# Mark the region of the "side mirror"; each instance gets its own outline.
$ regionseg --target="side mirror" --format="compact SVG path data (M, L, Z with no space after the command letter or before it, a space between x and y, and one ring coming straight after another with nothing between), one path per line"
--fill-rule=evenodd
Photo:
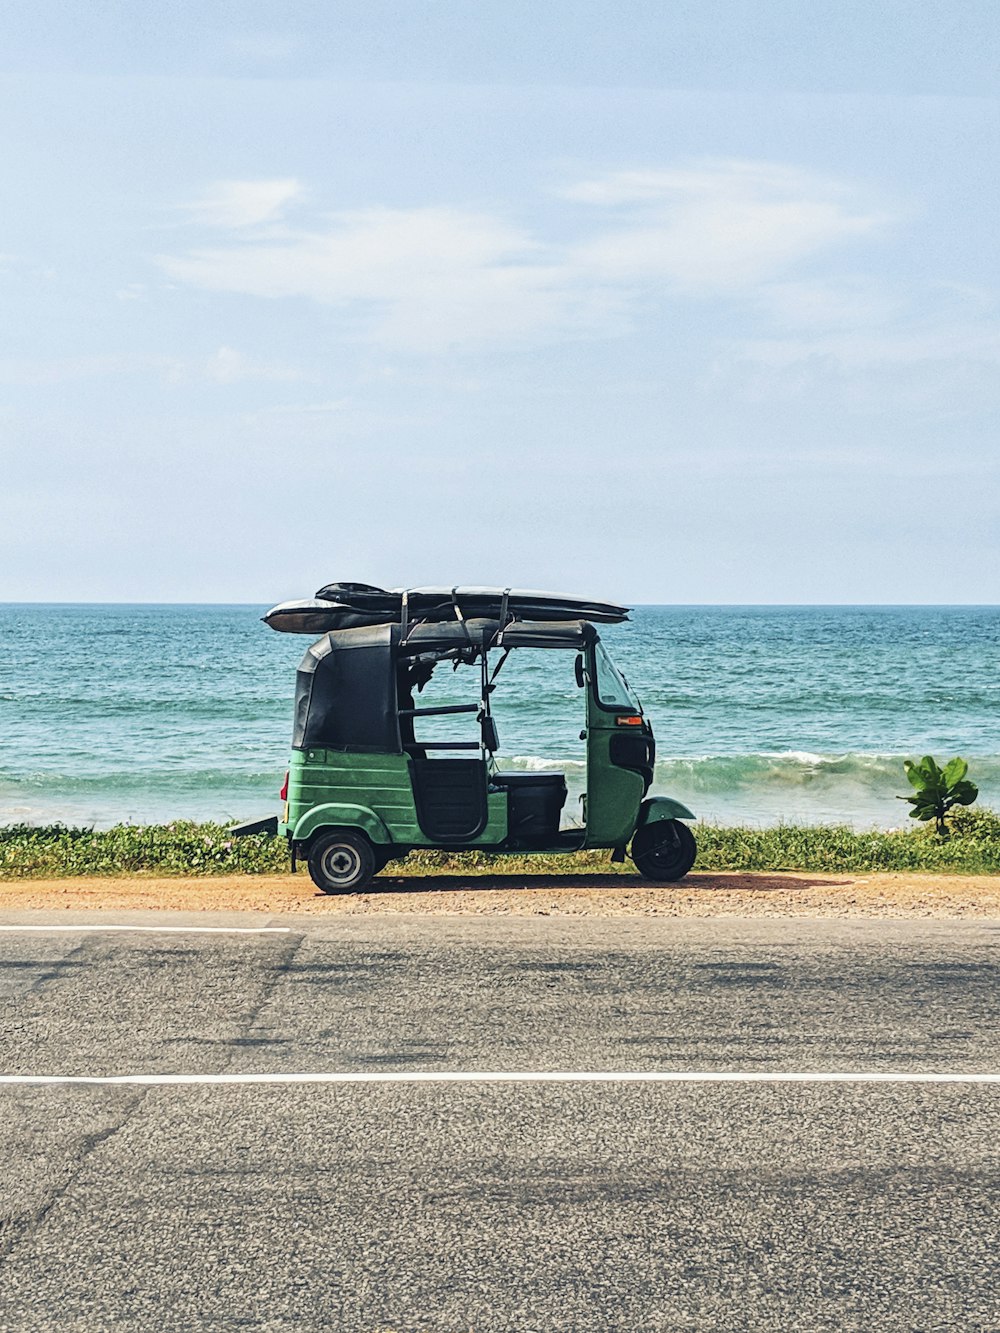
M585 685L586 681L584 666L584 658L582 653L577 655L575 662L575 675L577 686L582 689Z
M491 715L484 715L481 720L481 732L483 744L488 753L493 754L499 749L499 739L496 724Z

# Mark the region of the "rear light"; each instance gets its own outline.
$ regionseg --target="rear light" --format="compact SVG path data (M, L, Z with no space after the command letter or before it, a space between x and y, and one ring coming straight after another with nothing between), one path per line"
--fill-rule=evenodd
M279 793L279 798L282 802L286 801L288 796L289 776L289 772L285 772L284 781Z
M643 717L640 715L630 715L628 716L618 716L615 720L617 726L643 726Z

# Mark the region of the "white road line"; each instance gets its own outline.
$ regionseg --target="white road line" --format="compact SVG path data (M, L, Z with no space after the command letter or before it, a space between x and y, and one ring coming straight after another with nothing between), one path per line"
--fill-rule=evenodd
M290 933L291 927L215 927L164 925L120 925L106 924L10 925L0 924L0 932L24 933L31 932L63 933L70 932L114 932L228 934Z
M43 1085L135 1085L150 1086L256 1084L378 1084L464 1083L525 1083L548 1084L585 1083L626 1083L671 1084L702 1083L772 1084L785 1083L822 1084L1000 1084L1000 1073L980 1072L779 1071L771 1072L705 1071L383 1071L375 1072L312 1072L155 1074L144 1073L104 1076L70 1075L0 1075L0 1085L22 1084Z

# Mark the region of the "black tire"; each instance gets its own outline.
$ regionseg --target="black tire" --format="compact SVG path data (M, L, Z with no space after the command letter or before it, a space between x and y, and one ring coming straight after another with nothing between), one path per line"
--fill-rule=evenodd
M640 874L645 878L655 882L674 882L684 877L694 864L697 852L695 837L687 825L677 820L666 820L644 826L634 835L630 854Z
M310 845L308 855L308 871L315 885L326 895L360 891L369 883L376 871L375 855L371 844L365 836L352 830L327 831L317 836Z

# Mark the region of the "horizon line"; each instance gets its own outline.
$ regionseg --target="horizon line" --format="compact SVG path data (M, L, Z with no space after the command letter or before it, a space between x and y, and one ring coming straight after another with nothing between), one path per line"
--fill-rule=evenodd
M929 601L884 601L880 602L826 601L809 602L805 601L770 602L750 601L686 601L670 602L636 601L629 606L630 610L655 608L726 609L742 608L749 609L770 608L785 609L850 608L863 609L937 608L1000 609L1000 602L960 601L951 602ZM217 600L207 601L171 600L138 601L134 600L84 600L0 599L0 607L102 608L107 607L163 608L170 607L243 608L253 609L270 605L266 602Z

